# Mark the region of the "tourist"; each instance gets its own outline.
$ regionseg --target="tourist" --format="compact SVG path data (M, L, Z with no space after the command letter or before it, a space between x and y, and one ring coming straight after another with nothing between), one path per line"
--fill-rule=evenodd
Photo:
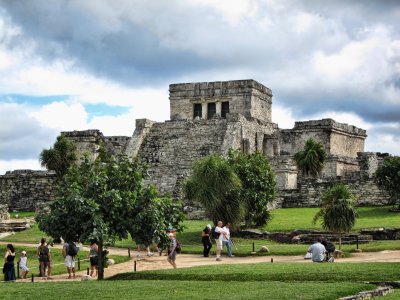
M335 244L329 241L324 240L320 243L325 246L326 252L326 261L329 262L334 262L334 252L336 249Z
M177 242L174 230L172 228L168 228L167 232L170 239L170 243L168 249L168 256L167 260L174 268L178 267L176 265L176 252Z
M22 251L21 254L21 256L18 262L18 265L21 270L22 270L21 277L22 279L26 279L27 277L27 273L29 272L29 268L27 266L27 255L26 251Z
M89 254L90 263L91 269L90 275L92 278L94 273L96 277L98 274L98 246L95 240L92 240L91 242Z
M209 223L204 229L202 232L202 243L204 248L203 252L203 256L205 257L209 257L209 253L212 247L211 236L210 238L212 226Z
M4 281L8 281L12 282L16 281L15 268L14 269L15 250L12 244L8 244L7 246L7 250L4 257L4 264L3 269L4 277Z
M46 278L51 279L51 257L49 248L45 238L41 238L41 243L39 246L37 250L37 255L39 259L40 265L40 274L42 278L42 279L46 279L45 271L46 267L48 273Z
M74 243L72 242L65 242L63 246L62 253L62 254L65 259L65 265L67 269L68 275L69 275L67 279L75 278L75 256L77 255L78 249Z
M231 248L230 244L231 242L230 239L230 232L231 224L229 223L227 223L226 226L223 227L223 229L225 232L222 236L222 240L223 246L226 246L227 252L227 256L230 257L234 257L234 254L233 256Z
M325 258L326 250L323 244L321 243L322 239L320 238L318 238L316 242L312 245L309 247L308 252L311 253L311 258L313 262L317 262L320 263L325 261Z
M214 230L213 237L216 243L216 261L221 261L221 258L220 258L222 250L222 241L224 234L225 236L225 231L222 227L223 223L222 221L218 221L217 225Z

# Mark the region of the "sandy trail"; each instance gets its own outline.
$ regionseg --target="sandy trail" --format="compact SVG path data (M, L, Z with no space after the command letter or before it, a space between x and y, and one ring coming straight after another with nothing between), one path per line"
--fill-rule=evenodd
M196 266L228 264L240 264L263 263L283 263L287 262L294 263L311 263L310 260L306 260L301 256L280 256L272 255L266 256L230 257L222 257L222 261L217 262L214 256L206 258L199 255L187 254L181 254L177 256L177 268L186 268ZM139 272L147 270L170 269L173 267L167 262L165 255L161 256L157 254L151 257L142 256L140 259L136 258L136 251L132 251L132 257L129 261L111 266L105 269L105 279L120 273L133 272L136 264L136 271ZM400 262L400 251L383 251L379 252L352 253L352 257L336 259L334 263L356 263L379 262ZM50 280L43 280L39 278L34 279L36 282L55 281L77 281L82 279L82 276L86 275L86 271L76 272L76 279L66 279L67 274L56 275ZM128 256L127 249L108 247L110 254ZM23 245L29 247L36 247L38 244L14 243L16 245ZM61 250L62 246L58 244L52 248ZM22 281L31 281L31 279L21 280ZM5 242L0 242L0 244L8 244Z

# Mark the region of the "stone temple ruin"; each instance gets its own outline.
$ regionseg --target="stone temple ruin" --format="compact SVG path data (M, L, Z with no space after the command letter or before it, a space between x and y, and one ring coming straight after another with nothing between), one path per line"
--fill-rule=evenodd
M61 133L77 145L78 156L88 153L95 158L101 142L105 144L108 151L114 154L125 153L130 157L137 157L148 164L148 175L147 184L155 184L162 193L169 192L176 198L182 198L181 189L184 179L190 174L193 162L209 154L227 155L229 149L239 149L247 153L259 152L268 157L277 178L278 195L275 203L275 207L292 207L315 206L321 193L334 182L342 182L349 185L357 196L360 205L380 205L389 203L389 196L375 185L373 178L375 171L385 155L364 152L364 143L367 136L365 130L329 119L296 122L293 129L281 129L271 121L272 109L272 90L253 80L225 81L173 84L169 86L170 98L170 120L163 122L155 122L148 119L137 119L134 133L131 137L119 136L105 136L98 130L73 131ZM302 148L308 138L313 138L324 145L328 158L320 178L316 179L303 178L298 171L292 156ZM7 203L11 207L16 203L26 202L9 196L15 194L16 179L22 177L8 171L5 176L0 176L0 203ZM195 203L184 203L188 213L197 209ZM35 199L31 200L51 200L55 193L51 193L47 199ZM18 195L25 195L22 189Z

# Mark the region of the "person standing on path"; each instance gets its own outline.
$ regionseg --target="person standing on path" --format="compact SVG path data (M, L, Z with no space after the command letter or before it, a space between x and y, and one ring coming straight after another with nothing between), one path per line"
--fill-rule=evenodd
M18 262L18 267L22 270L21 277L22 279L26 279L27 277L27 273L29 272L29 268L27 266L27 255L26 251L22 251L21 254L21 256Z
M172 265L174 269L177 268L176 263L176 254L177 241L175 235L175 233L172 228L168 228L168 235L170 239L170 243L168 249L168 256L167 261Z
M89 254L90 264L91 268L90 275L92 278L94 273L96 277L98 274L98 246L96 242L97 241L92 240L91 242Z
M223 249L222 244L223 236L226 234L223 228L222 227L223 223L222 221L218 221L217 225L214 230L213 238L215 239L216 245L216 261L221 261L221 258L220 258L222 250Z
M65 242L63 246L62 253L62 254L65 259L65 265L67 269L67 271L69 275L67 279L75 278L75 261L74 259L77 254L77 249L76 245L72 242Z
M7 244L7 250L4 257L4 267L3 265L4 281L16 282L15 268L14 265L15 253L16 255L15 250L12 244Z
M212 226L209 223L202 232L202 243L204 248L203 252L203 256L205 257L209 257L209 253L212 247L212 245L211 238L210 238Z
M42 237L41 242L41 243L37 250L37 254L39 259L40 265L40 273L42 277L42 279L46 279L45 270L47 267L47 278L51 280L51 257L48 245L46 243L46 239Z

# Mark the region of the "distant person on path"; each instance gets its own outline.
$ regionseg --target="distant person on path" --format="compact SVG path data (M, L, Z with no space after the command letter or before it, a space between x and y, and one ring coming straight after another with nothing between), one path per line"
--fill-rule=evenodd
M46 278L51 279L51 257L49 248L46 242L46 238L42 238L41 240L41 244L39 246L37 250L37 255L39 259L40 265L40 274L42 278L42 279L46 279L45 271L46 267L48 273Z
M170 243L168 249L168 256L167 261L174 267L172 268L177 268L176 263L176 254L177 241L175 235L175 233L172 228L168 228L168 235L170 239Z
M15 250L12 244L8 244L7 246L7 250L4 257L4 264L3 269L4 277L4 281L8 281L12 282L16 281L15 268L14 269Z
M62 250L62 254L65 258L65 265L67 269L67 271L69 275L67 279L75 278L75 256L76 256L78 252L78 248L76 246L73 242L65 242Z
M18 265L21 270L22 270L21 277L22 279L26 279L27 277L28 271L29 273L29 268L27 266L27 255L26 251L22 251L21 254L21 256L18 262Z
M311 253L312 257L311 258L313 262L318 262L320 263L325 261L325 257L326 251L325 246L321 243L322 239L320 238L318 238L316 242L314 244L309 247L308 252Z
M234 257L233 253L232 255L232 250L230 244L231 243L230 238L230 231L231 225L232 224L228 223L222 228L225 232L226 233L222 235L222 240L223 246L226 246L227 252L227 256L230 257Z
M212 227L209 223L204 229L202 232L202 243L204 248L203 252L203 256L205 257L209 257L209 253L212 247L211 237L211 231Z
M91 243L89 252L89 256L91 269L90 275L92 278L94 273L96 277L98 274L98 246L96 242L97 241L92 240Z
M226 234L223 228L222 227L223 223L222 221L218 221L217 225L214 230L213 237L216 243L216 261L221 261L221 258L220 258L223 247L222 240L223 240L223 236Z

